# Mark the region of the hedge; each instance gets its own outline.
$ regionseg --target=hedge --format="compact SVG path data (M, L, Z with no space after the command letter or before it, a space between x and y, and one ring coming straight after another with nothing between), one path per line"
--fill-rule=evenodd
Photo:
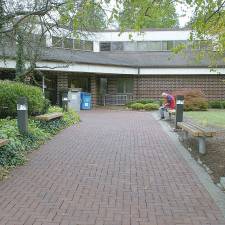
M210 101L209 102L209 106L210 108L221 109L225 109L225 100L212 100Z
M150 111L159 109L159 104L155 103L147 103L149 104L145 104L143 108L147 111Z
M17 99L20 97L26 97L28 101L28 114L31 115L36 115L44 113L47 111L49 105L49 101L44 98L42 92L42 90L38 87L33 86L24 84L19 82L9 81L0 81L0 118L4 118L8 116L13 117L17 116Z

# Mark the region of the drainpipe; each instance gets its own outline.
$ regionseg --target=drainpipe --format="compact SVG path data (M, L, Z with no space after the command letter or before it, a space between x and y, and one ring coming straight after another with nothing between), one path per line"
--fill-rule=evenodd
M138 100L140 96L138 95L140 94L139 91L139 86L140 72L140 67L138 67L138 71L137 82L137 98Z
M45 93L45 76L43 74L42 79L42 90L44 96Z

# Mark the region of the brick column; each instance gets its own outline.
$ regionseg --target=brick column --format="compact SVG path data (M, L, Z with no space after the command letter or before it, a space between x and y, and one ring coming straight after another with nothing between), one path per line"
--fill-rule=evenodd
M91 76L91 89L92 101L92 105L95 106L97 105L97 80L95 76Z
M57 103L60 104L61 102L60 96L60 92L63 91L68 90L68 76L65 74L59 74L61 75L57 75Z

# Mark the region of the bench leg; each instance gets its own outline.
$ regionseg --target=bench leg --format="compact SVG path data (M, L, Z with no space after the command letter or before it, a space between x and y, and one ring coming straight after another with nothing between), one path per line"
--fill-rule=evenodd
M199 153L201 154L205 154L206 152L206 142L205 137L200 137L198 138L199 148Z

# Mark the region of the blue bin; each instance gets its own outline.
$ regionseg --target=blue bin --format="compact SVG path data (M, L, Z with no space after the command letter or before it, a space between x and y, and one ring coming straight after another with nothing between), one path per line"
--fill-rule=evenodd
M91 94L86 92L81 92L81 102L80 109L83 110L90 110L91 108Z

